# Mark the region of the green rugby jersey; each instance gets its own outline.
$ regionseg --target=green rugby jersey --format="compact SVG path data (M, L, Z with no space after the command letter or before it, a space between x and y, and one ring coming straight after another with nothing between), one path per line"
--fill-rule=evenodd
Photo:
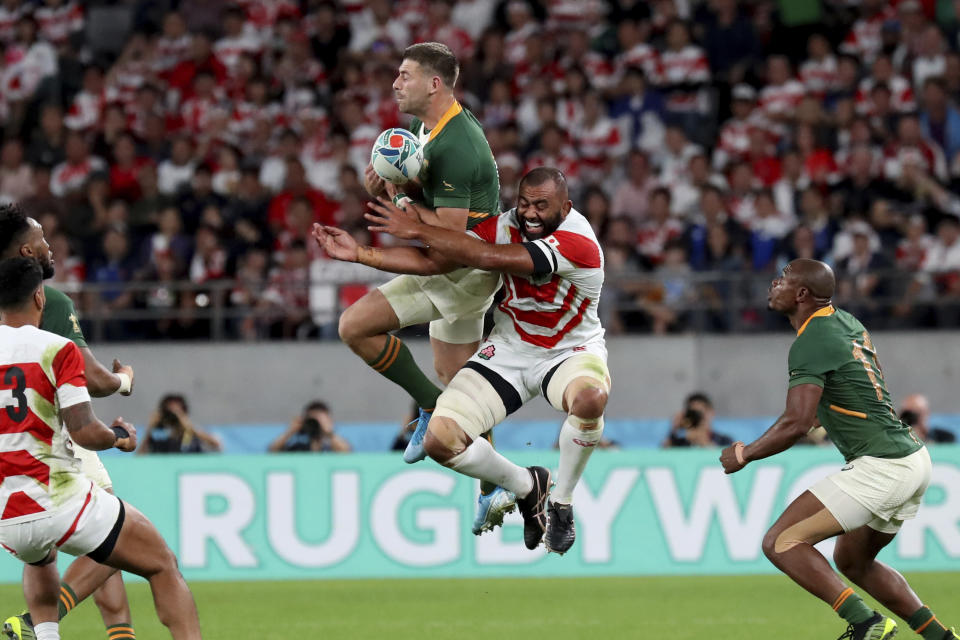
M431 131L425 130L422 121L414 117L410 125L410 131L420 139L424 152L424 165L418 177L423 189L424 202L431 210L441 207L469 209L467 229L472 228L487 218L499 214L499 178L496 163L480 123L471 112L462 108L456 100Z
M45 284L44 289L46 301L41 322L40 328L71 340L80 348L88 347L79 324L72 300L64 293Z
M886 458L900 458L915 452L923 446L909 427L902 423L894 411L869 334L861 323L848 312L829 306L817 311L801 326L789 353L789 387L811 383L822 387L823 391L817 411L819 420L847 461L863 456Z

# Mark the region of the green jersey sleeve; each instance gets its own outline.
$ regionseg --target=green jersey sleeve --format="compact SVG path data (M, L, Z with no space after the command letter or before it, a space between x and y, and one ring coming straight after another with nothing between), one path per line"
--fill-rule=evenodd
M809 329L795 339L790 349L788 359L789 380L788 388L803 384L815 384L823 388L827 374L836 368L836 363L832 362L828 352L821 349L819 344Z
M79 320L72 301L65 293L48 286L43 286L46 300L40 328L71 340L79 347L84 348L88 346L79 324Z

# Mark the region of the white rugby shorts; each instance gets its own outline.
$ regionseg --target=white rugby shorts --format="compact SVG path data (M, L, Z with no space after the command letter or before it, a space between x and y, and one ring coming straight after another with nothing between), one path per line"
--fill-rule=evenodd
M467 344L480 341L483 335L483 317L500 285L500 273L465 268L446 274L431 276L401 275L378 287L397 316L401 328L430 322L430 336L452 344Z
M9 524L0 524L0 546L25 563L36 563L45 559L53 549L59 549L73 556L87 555L97 550L110 536L118 522L122 507L119 499L91 482L86 490L78 492L76 496L47 516L31 520Z
M491 340L487 339L456 375L441 395L433 415L454 420L463 431L475 438L490 429L537 395L543 395L554 408L562 411L563 393L570 381L578 377L593 377L605 391L609 391L610 378L606 363L607 353L604 341L598 340L573 348L548 350L518 341Z
M810 488L811 493L820 500L847 532L865 525L884 533L897 533L904 521L915 517L931 479L932 465L927 448L923 447L917 451L902 458L881 458L865 456L852 460L839 471L825 478Z

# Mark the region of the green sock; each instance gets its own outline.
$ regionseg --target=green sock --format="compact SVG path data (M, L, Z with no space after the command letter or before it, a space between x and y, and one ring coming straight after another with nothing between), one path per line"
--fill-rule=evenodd
M59 611L59 619L61 619L67 615L77 604L77 596L69 586L65 583L61 583L60 588L58 609Z
M875 612L864 603L861 597L850 588L848 588L841 593L834 605L834 609L840 616L851 624L859 624L866 621L872 617Z
M415 400L419 407L426 410L433 410L441 393L441 389L431 382L414 361L413 357L408 348L401 340L392 335L388 335L385 346L381 353L371 361L366 362L373 369L401 387Z
M480 487L480 491L482 495L487 495L491 493L496 489L498 485L489 481L485 480L481 480ZM494 445L494 441L492 431L489 431L481 435L490 442L491 445Z
M923 606L911 615L907 621L911 629L918 633L926 640L941 640L947 631L944 625L942 625L933 613L928 607Z

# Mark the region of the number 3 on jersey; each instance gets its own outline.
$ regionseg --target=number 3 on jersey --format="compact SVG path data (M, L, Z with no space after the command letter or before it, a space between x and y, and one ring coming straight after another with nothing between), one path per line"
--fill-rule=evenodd
M18 423L23 421L27 417L28 411L28 402L25 394L26 388L26 378L22 369L13 365L5 371L3 377L4 390L0 391L0 397L5 407L7 416L12 420ZM7 398L4 391L11 391L11 397ZM8 386L12 384L12 389Z

